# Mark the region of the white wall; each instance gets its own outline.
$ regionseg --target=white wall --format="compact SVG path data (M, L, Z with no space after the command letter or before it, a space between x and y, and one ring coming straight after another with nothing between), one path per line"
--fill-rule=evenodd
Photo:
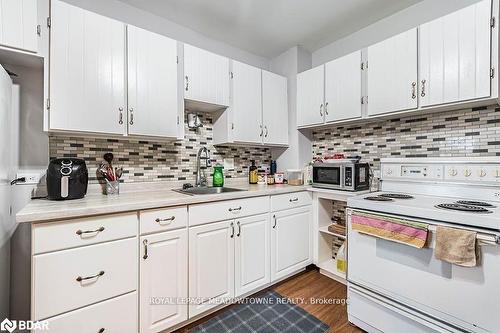
M164 35L182 42L190 44L224 56L255 66L265 69L269 69L269 59L255 55L222 42L207 37L195 31L158 16L116 0L63 0L63 1L127 23Z
M480 0L425 0L394 14L375 23L352 34L315 51L312 55L312 67L316 66L376 43L397 34L415 27L421 24L475 3Z
M297 89L296 74L301 71L311 67L311 54L300 47L293 47L280 55L272 59L270 63L270 70L276 73L287 77L288 84L287 88L288 98L288 109L289 107L288 118L289 146L287 150L276 148L272 150L272 158L277 160L277 166L279 171L284 171L287 169L301 169L312 159L312 148L309 132L301 132L297 130L297 108L296 101Z

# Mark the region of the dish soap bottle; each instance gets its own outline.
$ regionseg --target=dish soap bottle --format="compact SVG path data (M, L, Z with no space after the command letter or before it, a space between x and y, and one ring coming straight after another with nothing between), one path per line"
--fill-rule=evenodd
M257 184L258 180L258 169L256 165L255 164L255 160L252 160L252 164L249 168L249 183L252 184Z
M346 273L347 265L345 250L346 246L346 241L344 241L344 242L339 249L336 257L337 269L339 272Z
M215 167L214 165L213 182L213 187L223 187L224 183L223 166L219 164L218 163Z

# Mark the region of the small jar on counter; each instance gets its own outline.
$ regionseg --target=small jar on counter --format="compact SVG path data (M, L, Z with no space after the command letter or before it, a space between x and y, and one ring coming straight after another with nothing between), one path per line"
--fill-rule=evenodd
M259 172L261 173L258 173L258 179L257 184L262 185L268 184L267 183L267 174L263 172Z
M274 175L268 175L267 178L267 185L273 185L275 184L275 180Z

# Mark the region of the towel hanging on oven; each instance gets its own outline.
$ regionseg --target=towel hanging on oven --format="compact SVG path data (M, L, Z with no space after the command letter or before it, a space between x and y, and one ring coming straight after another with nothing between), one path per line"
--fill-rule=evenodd
M404 244L418 248L423 248L426 244L428 233L428 224L398 218L366 213L355 211L351 217L351 221L352 229L361 233L388 240Z

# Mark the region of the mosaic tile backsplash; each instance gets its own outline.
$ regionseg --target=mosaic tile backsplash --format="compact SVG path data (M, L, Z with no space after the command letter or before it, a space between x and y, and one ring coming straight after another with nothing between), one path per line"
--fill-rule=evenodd
M408 158L427 157L500 156L500 109L497 104L492 106L422 115L416 115L387 120L381 120L365 123L334 127L313 131L313 157L323 157L338 153L342 153L348 156L359 155L364 160L370 162L377 170L381 158L392 157L404 157Z
M195 182L196 156L199 148L205 146L210 150L213 166L218 162L222 164L224 158L234 158L234 170L223 170L226 178L248 177L248 170L251 160L255 160L257 166L268 166L271 159L271 154L269 148L255 147L239 147L213 146L212 123L212 116L207 113L199 113L203 126L196 130L186 128L184 140L163 142L124 138L114 139L68 136L51 134L49 138L50 158L63 157L83 158L87 163L91 183L97 183L96 170L98 164L102 162L104 153L109 152L114 153L115 165L124 167L123 182L176 181ZM211 173L207 171L207 176Z

